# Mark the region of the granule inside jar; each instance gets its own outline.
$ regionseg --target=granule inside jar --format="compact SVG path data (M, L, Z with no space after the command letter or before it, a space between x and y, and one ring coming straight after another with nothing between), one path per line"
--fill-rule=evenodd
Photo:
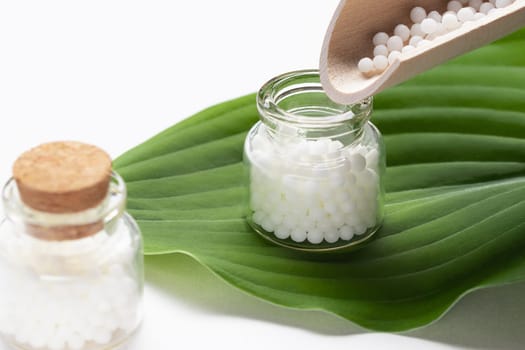
M9 264L0 264L0 288L3 294L0 300L0 332L14 343L32 348L56 350L73 350L91 348L102 348L129 334L136 326L141 296L140 288L133 273L132 260L133 250L127 230L123 227L110 235L104 231L83 239L72 241L47 241L36 239L30 236L21 236L11 232L2 232L6 250L0 253ZM100 252L111 243L117 243L119 249L106 261L100 261ZM12 267L21 264L31 269L17 269Z
M307 241L312 244L334 243L340 240L348 241L363 234L377 225L378 203L380 194L379 173L379 153L376 145L366 146L343 147L341 142L329 139L303 140L289 144L277 152L261 135L255 135L253 142L253 146L250 182L252 221L267 232L272 233L279 239L291 239L296 242Z

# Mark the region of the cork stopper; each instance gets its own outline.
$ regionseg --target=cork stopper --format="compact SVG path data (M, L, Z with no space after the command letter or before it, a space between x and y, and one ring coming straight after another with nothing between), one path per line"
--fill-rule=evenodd
M97 147L77 142L54 142L40 145L22 154L16 161L13 167L13 176L16 181L22 201L28 206L36 210L51 213L70 213L82 211L96 206L102 202L107 195L111 173L111 159L107 153Z
M22 154L16 161L13 167L13 176L16 182L22 202L29 207L37 211L56 214L67 214L79 212L98 206L107 197L111 175L112 162L108 154L104 151L94 146L77 142L68 141L42 144ZM78 238L86 236L101 228L101 223L94 223L87 225L38 228L33 227L33 231L44 238L53 240Z

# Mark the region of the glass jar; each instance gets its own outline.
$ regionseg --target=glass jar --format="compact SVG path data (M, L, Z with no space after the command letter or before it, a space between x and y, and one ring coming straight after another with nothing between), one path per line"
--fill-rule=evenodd
M125 212L126 188L123 179L117 174L112 172L106 197L98 206L78 212L68 213L53 213L34 210L21 200L20 189L13 178L3 188L3 202L6 216L0 227L0 333L6 342L17 349L59 350L88 349L112 349L124 343L139 326L142 316L143 263L141 234L135 221ZM65 239L63 234L79 237Z
M269 81L258 91L257 104L261 120L250 131L245 141L244 156L249 182L249 202L248 221L252 228L263 237L277 244L298 250L315 251L327 251L357 246L368 240L380 228L383 218L383 202L384 192L382 180L385 169L385 153L381 135L377 129L369 120L372 111L373 101L371 97L353 105L341 105L330 100L323 90L317 70L306 70L284 74Z

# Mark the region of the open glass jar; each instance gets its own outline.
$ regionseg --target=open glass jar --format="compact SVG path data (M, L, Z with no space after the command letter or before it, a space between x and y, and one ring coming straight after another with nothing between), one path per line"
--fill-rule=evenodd
M249 179L249 201L248 222L256 232L272 242L294 249L310 251L328 251L357 246L368 240L380 227L383 219L383 201L384 193L382 180L385 169L385 154L381 134L369 120L372 111L373 99L369 98L353 105L341 105L330 100L323 90L317 70L306 70L284 74L269 81L258 91L257 104L261 120L250 131L245 142L244 157Z
M45 204L49 211L36 209L23 200L24 189L13 179L9 180L3 190L2 197L6 217L0 224L0 334L5 341L16 349L33 350L87 350L112 349L124 343L139 326L142 316L143 266L141 234L135 222L125 211L126 195L125 183L117 173L109 173L106 181L94 191L89 191L89 201L99 192L100 196L95 206L69 212L58 210L57 203L68 205L73 197L85 199L76 203L77 207L86 203L88 197L67 193L68 201L63 201L58 195L45 197L55 201L53 207L41 199L30 204Z

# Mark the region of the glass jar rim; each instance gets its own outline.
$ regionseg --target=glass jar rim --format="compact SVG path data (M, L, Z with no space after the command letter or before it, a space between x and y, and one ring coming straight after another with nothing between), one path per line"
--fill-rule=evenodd
M124 212L127 195L127 191L125 183L121 176L112 170L107 196L98 206L80 212L64 213L57 214L38 211L28 207L23 203L18 192L18 187L14 178L10 178L3 187L2 194L2 198L6 219L23 223L45 227L69 226L90 224L99 221L108 224L118 217Z
M324 91L320 78L319 70L315 69L307 69L294 71L282 74L271 79L264 84L259 90L257 94L257 107L261 115L267 115L280 121L292 124L316 127L314 126L324 127L335 125L351 120L357 117L368 118L371 113L373 106L373 97L371 96L351 105L343 105L330 100ZM339 110L330 115L314 116L307 116L287 110L279 105L280 100L290 94L310 93L315 91L321 93L334 105L339 107Z

